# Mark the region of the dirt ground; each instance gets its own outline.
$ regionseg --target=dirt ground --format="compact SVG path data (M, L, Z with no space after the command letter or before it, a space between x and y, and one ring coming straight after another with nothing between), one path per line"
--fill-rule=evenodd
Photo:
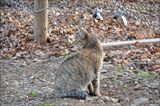
M137 76L133 73L125 70L125 68L122 69L120 66L114 66L104 61L103 67L101 71L101 87L100 87L102 95L107 97L98 98L94 97L90 97L85 100L63 99L58 99L54 98L52 94L54 91L53 86L54 88L54 82L55 74L59 65L63 59L59 58L52 57L48 59L49 58L39 58L34 58L26 59L25 58L19 59L0 59L1 71L1 106L88 106L144 106L159 106L160 102L160 78L158 73L150 78L147 78L151 76L143 77Z

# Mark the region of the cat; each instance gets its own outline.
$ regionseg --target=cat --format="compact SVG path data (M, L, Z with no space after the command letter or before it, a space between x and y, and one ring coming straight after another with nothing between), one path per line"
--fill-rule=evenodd
M83 46L83 48L63 61L59 67L58 72L56 76L55 85L55 97L68 98L83 99L84 101L88 95L101 96L100 91L100 70L102 66L104 53L100 42L96 36L96 35L86 31L86 30L81 28L81 35L77 35L76 38L75 44L79 44ZM88 93L85 91L88 90Z

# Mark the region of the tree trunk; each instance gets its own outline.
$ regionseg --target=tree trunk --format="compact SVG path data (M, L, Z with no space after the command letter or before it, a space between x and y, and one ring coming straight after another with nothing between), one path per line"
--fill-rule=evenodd
M45 44L47 40L48 36L48 9L46 9L44 10L34 14L35 18L35 24L34 35L34 39L40 43L41 44ZM48 0L34 0L34 10L36 11L44 8L48 8Z

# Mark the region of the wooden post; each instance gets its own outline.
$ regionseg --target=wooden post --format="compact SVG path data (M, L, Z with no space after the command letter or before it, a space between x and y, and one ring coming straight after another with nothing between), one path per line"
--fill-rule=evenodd
M35 18L35 24L34 35L34 39L40 43L41 44L45 44L47 40L48 36L48 9L46 9L44 10L34 14ZM34 11L36 11L44 8L48 8L48 0L34 0Z

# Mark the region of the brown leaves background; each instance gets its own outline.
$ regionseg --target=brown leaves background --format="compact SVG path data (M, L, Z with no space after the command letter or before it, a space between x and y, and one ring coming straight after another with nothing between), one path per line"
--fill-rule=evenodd
M103 42L107 42L125 40L141 39L150 38L160 38L160 32L156 32L152 29L142 24L137 25L135 21L131 18L127 18L128 22L128 26L124 25L122 20L116 20L112 19L112 13L108 13L104 8L104 14L102 14L104 20L100 21L92 18L91 11L86 8L80 7L74 8L70 8L66 6L60 7L55 7L49 10L49 27L48 31L51 41L45 45L38 45L34 40L34 16L30 13L24 10L18 9L14 7L10 7L4 6L6 7L1 7L1 11L0 46L0 58L29 58L37 56L45 58L49 58L51 56L64 56L71 52L72 48L68 47L71 45L74 35L77 34L77 27L80 21L82 22L82 26L92 33L98 35L99 39ZM146 70L160 72L160 44L149 44L145 45L137 43L135 45L131 45L124 48L118 48L114 47L110 49L105 50L106 55L104 60L111 63L116 64L121 64L128 67L129 70ZM32 0L25 3L31 4ZM154 21L152 17L148 20Z

